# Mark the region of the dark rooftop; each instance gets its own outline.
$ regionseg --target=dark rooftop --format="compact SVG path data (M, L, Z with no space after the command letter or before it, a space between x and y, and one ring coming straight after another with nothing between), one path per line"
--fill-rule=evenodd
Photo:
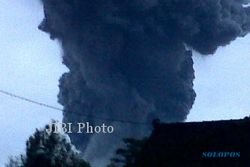
M153 132L148 141L143 149L142 153L138 159L136 167L209 167L250 167L250 119L247 117L240 120L229 120L217 121L197 122L175 123L166 124L162 123L155 123Z

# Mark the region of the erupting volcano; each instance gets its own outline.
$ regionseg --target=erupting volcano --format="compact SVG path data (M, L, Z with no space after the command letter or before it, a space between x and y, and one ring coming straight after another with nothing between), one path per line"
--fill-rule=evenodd
M104 163L110 158L124 137L134 137L138 138L146 136L150 133L152 120L158 118L163 122L180 122L185 120L194 102L196 96L193 87L194 74L192 52L186 48L191 48L203 54L213 54L218 47L226 45L238 37L246 35L250 29L250 9L244 5L248 1L240 0L135 0L131 1L125 0L42 0L44 7L45 18L38 28L49 33L52 39L58 39L62 45L63 53L63 62L70 70L60 78L60 86L59 101L64 107L64 122L77 122L88 121L96 125L100 124L104 121L95 119L95 117L109 118L137 122L148 122L148 125L140 124L121 123L110 120L108 123L116 127L113 135L97 134L92 135L84 134L70 134L72 142L83 151L84 157L95 164Z

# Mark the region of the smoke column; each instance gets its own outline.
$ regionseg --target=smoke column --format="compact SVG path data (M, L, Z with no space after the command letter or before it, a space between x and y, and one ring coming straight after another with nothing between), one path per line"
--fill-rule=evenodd
M184 121L195 100L195 93L193 89L194 69L193 70L192 52L186 49L186 45L203 54L211 54L215 52L217 47L226 45L239 36L243 36L250 30L250 9L242 6L249 1L242 0L114 0L42 0L44 7L45 18L38 28L49 33L52 39L58 39L61 43L63 51L63 63L71 70L60 78L60 86L59 101L64 107L64 122L80 122L87 121L97 125L104 121L93 119L93 116L118 119L139 122L150 122L156 118L166 122ZM125 124L114 122L107 122L115 126L115 133L111 135L88 135L70 134L72 142L82 150L85 158L96 165L104 164L111 156L124 137L143 137L150 133L151 127L143 125ZM73 113L81 113L85 116L80 116Z

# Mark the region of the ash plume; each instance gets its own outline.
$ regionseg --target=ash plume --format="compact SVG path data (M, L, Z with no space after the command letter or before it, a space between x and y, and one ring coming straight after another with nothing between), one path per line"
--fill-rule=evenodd
M193 67L192 52L186 49L185 44L203 54L213 54L219 46L225 46L238 37L246 35L250 28L250 9L242 5L249 2L245 0L135 0L131 1L125 0L42 0L44 7L45 18L38 28L49 33L52 39L58 39L61 43L63 51L63 63L69 68L69 72L62 75L60 82L59 102L64 106L64 122L81 122L85 120L97 125L103 121L94 119L93 116L142 122L151 122L155 117L165 122L184 121L195 100L195 94L193 87L194 71ZM142 125L122 124L115 122L107 122L115 126L115 133L111 135L88 135L70 134L73 143L84 152L85 158L97 164L104 162L111 156L123 137L142 137L150 133L151 127ZM81 112L84 116L73 115Z

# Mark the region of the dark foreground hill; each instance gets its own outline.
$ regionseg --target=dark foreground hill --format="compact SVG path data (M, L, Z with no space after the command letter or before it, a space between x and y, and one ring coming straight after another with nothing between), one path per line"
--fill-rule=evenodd
M240 120L217 121L205 122L175 123L169 124L165 124L159 123L155 125L153 133L144 147L141 154L137 160L136 167L250 167L250 119L248 118Z

